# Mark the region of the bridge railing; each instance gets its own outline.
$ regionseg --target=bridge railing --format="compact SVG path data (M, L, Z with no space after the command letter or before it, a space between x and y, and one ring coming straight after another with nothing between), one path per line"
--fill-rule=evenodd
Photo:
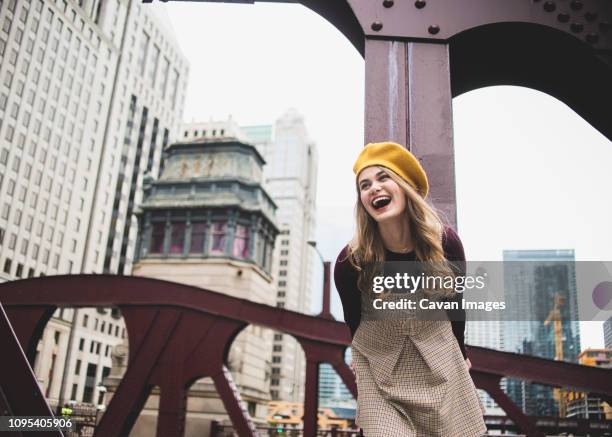
M157 436L182 435L184 429L187 391L193 381L205 377L211 377L237 434L241 436L255 436L257 432L248 412L243 408L225 364L229 347L237 335L250 323L292 335L300 344L306 356L306 384L305 389L303 435L313 437L317 435L319 364L330 363L356 399L357 389L352 371L344 360L344 351L351 341L349 330L344 323L326 318L305 315L186 285L147 278L103 275L74 275L26 279L0 284L0 300L9 318L0 311L0 350L4 351L1 385L0 408L8 415L50 415L51 411L42 394L27 360L33 362L36 345L47 322L57 307L119 307L125 320L129 344L129 362L126 372L96 429L96 436L117 436L129 434L153 387L160 386L160 398L157 427ZM500 379L505 376L596 394L603 399L612 398L612 379L608 370L520 355L476 347L468 347L473 366L471 373L477 387L486 390L522 432L530 436L543 436L535 420L525 415L500 388Z

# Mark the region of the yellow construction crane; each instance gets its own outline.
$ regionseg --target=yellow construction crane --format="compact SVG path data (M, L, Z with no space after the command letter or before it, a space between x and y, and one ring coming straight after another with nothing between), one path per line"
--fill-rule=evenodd
M557 292L554 296L554 302L553 307L544 323L547 327L553 321L553 325L555 344L555 360L559 361L563 361L564 357L563 350L563 337L561 311L561 307L565 304L566 298ZM559 413L560 417L566 417L567 403L566 393L564 387L554 388L554 398L559 402Z

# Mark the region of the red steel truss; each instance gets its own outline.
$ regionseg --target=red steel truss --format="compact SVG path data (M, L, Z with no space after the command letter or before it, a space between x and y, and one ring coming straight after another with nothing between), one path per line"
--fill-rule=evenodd
M345 350L350 343L350 333L345 324L325 317L310 316L253 302L190 286L148 278L102 275L75 275L71 276L54 276L9 282L0 285L0 297L14 329L15 337L5 317L0 318L0 333L3 349L0 407L16 415L49 415L49 411L25 356L32 362L36 346L45 325L57 307L119 307L126 322L129 342L129 366L96 431L96 436L120 436L129 434L152 388L157 385L161 393L157 429L157 437L184 435L186 395L191 384L200 378L211 377L237 432L242 436L255 436L254 427L246 410L239 401L225 363L233 340L247 325L253 324L292 335L304 349L307 365L306 372L304 436L316 436L318 400L318 368L320 363L329 362L356 398L356 386L352 372L343 359ZM529 436L540 436L533 420L525 415L500 389L499 380L504 376L525 379L531 382L564 387L612 398L612 379L610 370L553 361L470 346L468 352L473 362L472 375L477 386L487 391L521 430Z

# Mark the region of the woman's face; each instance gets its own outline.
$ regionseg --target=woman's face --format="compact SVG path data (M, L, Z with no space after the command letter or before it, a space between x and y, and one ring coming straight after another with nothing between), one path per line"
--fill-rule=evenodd
M358 181L359 196L362 204L370 216L379 223L398 217L404 213L406 206L406 197L404 192L400 186L390 178L383 168L376 166L367 167L359 174Z

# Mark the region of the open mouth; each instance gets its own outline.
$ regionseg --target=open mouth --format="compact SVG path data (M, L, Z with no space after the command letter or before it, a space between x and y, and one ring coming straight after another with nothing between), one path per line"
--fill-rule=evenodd
M372 207L376 210L382 209L383 208L388 205L391 201L391 197L389 196L379 196L374 199L371 203Z

